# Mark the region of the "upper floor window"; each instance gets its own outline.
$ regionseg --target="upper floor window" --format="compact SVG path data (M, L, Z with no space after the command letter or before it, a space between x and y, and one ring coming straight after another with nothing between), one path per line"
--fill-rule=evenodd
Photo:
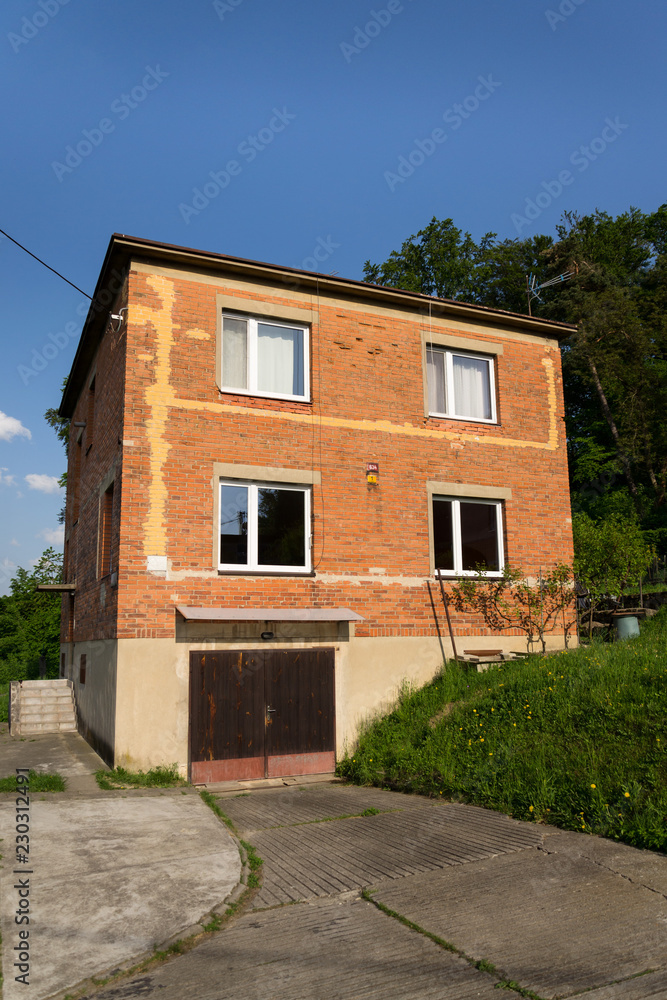
M220 386L223 390L275 398L307 401L309 397L308 370L308 327L245 316L223 313L222 321L221 368Z
M429 343L426 347L428 401L429 415L434 416L488 422L496 422L494 362L492 357L467 353L462 353Z
M222 480L220 484L219 516L219 569L241 571L310 572L310 489L306 487Z

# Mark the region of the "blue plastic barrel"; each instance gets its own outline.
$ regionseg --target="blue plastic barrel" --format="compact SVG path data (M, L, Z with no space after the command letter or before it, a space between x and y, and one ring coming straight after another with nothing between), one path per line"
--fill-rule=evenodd
M617 640L624 640L639 635L640 631L637 617L633 615L626 615L622 616L618 615L616 620L617 632Z

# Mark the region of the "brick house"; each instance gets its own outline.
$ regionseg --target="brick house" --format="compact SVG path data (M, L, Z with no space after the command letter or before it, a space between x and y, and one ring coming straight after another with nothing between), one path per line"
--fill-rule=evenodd
M440 604L435 604L435 569L454 579L481 563L496 574L506 561L532 574L572 557L559 341L573 330L561 324L333 277L116 235L112 236L59 411L71 420L66 517L61 673L73 680L82 733L107 761L142 768L175 762L196 781L328 771L363 719L393 698L401 681L426 682L452 650ZM478 648L499 645L478 620L459 614L453 617L454 633ZM525 648L519 634L502 636L504 648ZM554 633L549 645L562 646L562 635Z

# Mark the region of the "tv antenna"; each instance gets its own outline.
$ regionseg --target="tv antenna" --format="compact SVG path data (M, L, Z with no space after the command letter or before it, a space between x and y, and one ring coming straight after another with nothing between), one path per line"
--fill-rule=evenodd
M540 295L540 291L546 288L565 281L576 275L574 271L569 271L538 285L536 275L532 274L526 276L526 282L528 305L529 316L532 316L531 303L536 298L542 305L543 301Z

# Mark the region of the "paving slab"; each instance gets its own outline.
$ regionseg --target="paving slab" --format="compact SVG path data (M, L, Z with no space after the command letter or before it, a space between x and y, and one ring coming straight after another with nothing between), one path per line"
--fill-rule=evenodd
M125 1000L155 996L156 1000L183 1000L186 996L203 1000L320 1000L416 1000L499 1000L496 979L471 967L468 963L379 912L373 905L357 898L339 898L316 901L243 917L220 935L203 943L200 947L152 973L95 994L96 1000ZM508 992L508 1000L517 994Z
M0 778L14 774L17 768L29 768L41 773L58 773L65 779L69 793L99 794L100 790L94 777L96 771L109 769L105 763L77 732L64 732L21 736L11 735L6 725L1 725L0 730Z
M402 811L406 809L423 807L429 800L415 796L403 795L375 788L322 784L290 786L250 793L237 793L230 797L218 797L219 805L244 835L254 831L317 821L349 815L360 815L365 809L373 808L382 811Z
M480 859L531 848L541 843L543 828L533 824L522 824L499 813L388 793L399 806L404 798L413 808L364 816L255 831L251 836L253 844L264 861L264 886L253 902L255 909L361 888L379 880L404 878L417 873L470 863ZM267 815L276 815L269 801Z
M59 772L68 780L66 792L29 794L29 865L15 864L16 793L0 794L0 906L5 1000L37 1000L74 987L85 978L126 964L185 931L222 902L240 880L240 860L236 843L222 824L193 789L146 789L122 792L103 792L97 785L92 773L104 765L78 734L48 734L19 740L0 735L0 774L12 774L17 766ZM30 968L28 985L15 981L14 955L20 929L29 930ZM21 891L30 904L29 926L14 923Z
M647 974L587 992L582 996L582 1000L667 1000L667 970Z
M513 980L547 998L563 997L667 966L667 898L583 857L532 849L516 854L495 857L454 869L437 871L374 887L374 899L449 942L476 960L487 959Z
M664 854L640 849L596 836L583 836L576 832L562 831L550 827L545 830L543 843L544 849L573 857L585 857L596 864L614 871L633 882L651 888L667 897L667 859Z

